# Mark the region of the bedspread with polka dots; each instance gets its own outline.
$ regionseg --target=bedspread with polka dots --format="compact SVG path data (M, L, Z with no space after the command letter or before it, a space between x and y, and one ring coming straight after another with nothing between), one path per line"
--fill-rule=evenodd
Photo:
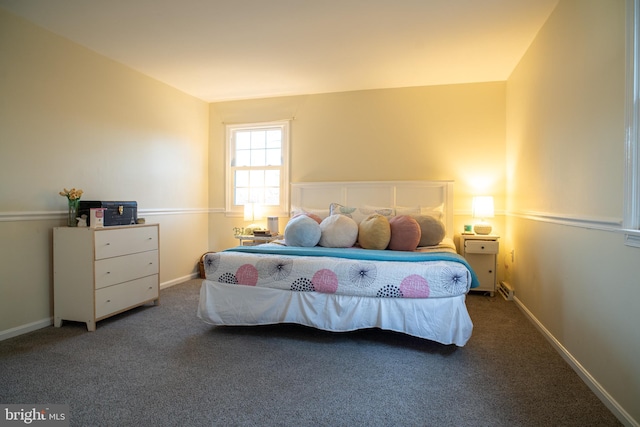
M406 298L438 298L455 296L467 293L472 285L473 275L464 261L440 260L408 262L352 259L322 256L303 256L279 254L223 251L206 255L203 260L206 279L228 284L271 288L301 292L316 292L358 296Z

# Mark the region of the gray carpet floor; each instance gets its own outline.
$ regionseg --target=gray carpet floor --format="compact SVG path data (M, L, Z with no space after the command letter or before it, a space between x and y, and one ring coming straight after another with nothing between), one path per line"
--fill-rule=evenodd
M465 347L447 346L401 334L373 329L347 333L331 333L294 325L251 327L211 327L196 317L200 280L192 280L161 291L161 305L142 307L99 322L96 332L88 333L84 324L65 321L62 328L50 327L0 342L0 403L36 404L69 404L71 426L612 426L621 425L513 303L498 296L468 295L467 303L474 325L474 334Z

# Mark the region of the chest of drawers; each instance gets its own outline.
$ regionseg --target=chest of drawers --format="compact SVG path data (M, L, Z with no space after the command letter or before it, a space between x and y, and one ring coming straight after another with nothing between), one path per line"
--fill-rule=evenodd
M63 320L86 322L88 331L95 331L97 321L132 308L149 303L159 303L159 226L155 224L147 224L95 229L72 227L58 227L53 229L54 299L54 326L60 327Z

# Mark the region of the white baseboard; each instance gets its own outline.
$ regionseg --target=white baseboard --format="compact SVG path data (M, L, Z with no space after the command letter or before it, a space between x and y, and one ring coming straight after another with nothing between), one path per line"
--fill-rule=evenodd
M172 280L170 281L164 282L160 284L160 289L162 290L186 281L189 280L197 278L200 274L196 272Z
M0 341L1 341L31 332L43 328L53 325L53 317L51 317L27 324L22 325L6 330L0 332ZM199 273L191 273L191 274L166 282L160 283L160 288L161 290L198 277Z
M632 418L630 414L624 410L600 384L595 379L571 354L541 323L526 307L515 295L513 300L519 308L554 347L563 358L613 414L626 426L640 427L640 423Z
M43 328L53 325L53 318L51 317L34 322L28 324L22 325L6 330L0 332L0 341L24 334Z

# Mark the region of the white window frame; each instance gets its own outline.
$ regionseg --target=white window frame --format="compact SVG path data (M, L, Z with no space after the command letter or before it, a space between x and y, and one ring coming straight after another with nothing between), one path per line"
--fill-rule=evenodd
M640 60L638 51L640 47L640 0L627 0L626 16L627 14L626 29L627 48L626 57L626 124L625 157L624 208L623 227L625 231L625 243L630 246L640 247L640 104Z
M278 206L269 206L264 208L264 212L265 216L289 216L289 162L290 132L290 120L283 120L281 121L237 124L225 124L226 161L226 208L226 216L239 217L244 216L244 205L234 205L234 172L236 169L232 163L235 145L233 139L233 134L239 130L245 130L271 128L278 128L282 130L282 163L278 168L280 171L280 202Z

